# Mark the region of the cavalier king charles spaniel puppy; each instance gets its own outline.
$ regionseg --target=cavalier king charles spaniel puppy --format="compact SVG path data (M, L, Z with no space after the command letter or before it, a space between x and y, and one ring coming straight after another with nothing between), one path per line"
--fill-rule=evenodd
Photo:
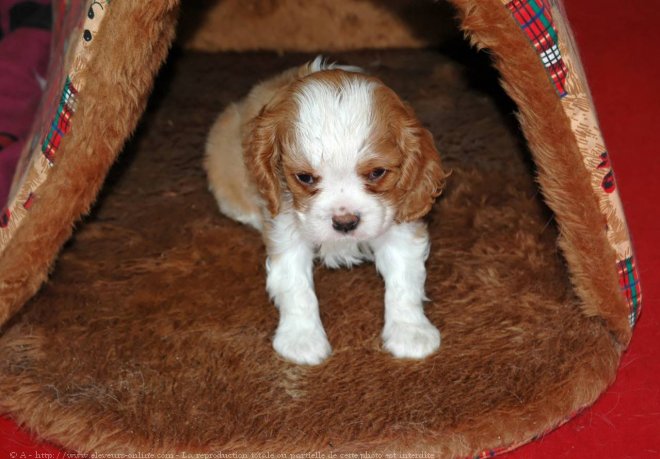
M423 127L410 107L379 79L366 75L357 67L328 64L320 56L311 62L283 73L254 87L245 99L228 107L216 120L209 134L204 165L208 176L209 184L223 214L262 231L267 250L267 290L279 311L279 322L273 341L274 348L283 358L299 364L320 364L332 351L321 321L312 272L314 260L319 259L328 267L352 266L368 260L373 262L385 281L383 344L395 357L418 359L428 356L440 347L440 333L424 314L425 261L429 253L429 240L426 224L420 219L426 214L441 191L445 177L431 133Z

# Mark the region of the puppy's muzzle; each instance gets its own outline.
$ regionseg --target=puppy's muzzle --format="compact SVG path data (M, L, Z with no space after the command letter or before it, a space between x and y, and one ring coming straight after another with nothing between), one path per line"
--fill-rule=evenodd
M356 229L359 224L360 220L359 215L353 214L344 214L342 215L336 215L332 217L332 223L333 228L337 231L345 234L350 232Z

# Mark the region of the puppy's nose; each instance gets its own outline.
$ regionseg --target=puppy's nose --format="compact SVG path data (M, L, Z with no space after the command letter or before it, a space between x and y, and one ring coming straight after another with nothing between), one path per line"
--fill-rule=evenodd
M358 225L360 221L359 215L353 214L344 214L342 215L336 215L332 217L333 228L338 232L347 233L354 230Z

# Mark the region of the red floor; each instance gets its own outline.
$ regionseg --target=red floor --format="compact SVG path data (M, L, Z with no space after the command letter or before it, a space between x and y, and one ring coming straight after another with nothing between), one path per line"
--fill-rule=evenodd
M630 346L624 357L615 383L596 404L562 427L541 439L508 455L512 458L587 458L636 459L660 457L660 243L660 198L654 194L656 184L660 184L660 152L653 133L660 131L660 52L657 48L660 43L660 10L652 0L564 0L579 45L606 141L614 166L637 253L643 289L643 311ZM0 418L0 457L33 459L39 457L64 458L63 453L51 446L36 443L10 421Z
M623 358L616 382L594 406L561 428L535 443L526 446L510 454L511 458L645 458L660 457L660 205L655 192L660 182L660 150L654 132L660 129L660 55L655 46L660 40L660 30L656 25L660 19L659 3L646 0L615 1L611 0L565 0L566 5L598 111L601 126L613 164L638 258L643 292L643 311L628 350Z

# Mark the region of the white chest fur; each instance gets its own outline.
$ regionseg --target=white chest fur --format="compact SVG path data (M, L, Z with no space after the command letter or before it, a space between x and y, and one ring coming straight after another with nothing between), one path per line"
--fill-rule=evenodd
M316 248L315 253L316 257L326 266L330 268L348 267L362 263L364 261L374 261L374 255L372 250L368 243L364 242L360 242L353 240L348 239L344 240L332 241L325 242Z

